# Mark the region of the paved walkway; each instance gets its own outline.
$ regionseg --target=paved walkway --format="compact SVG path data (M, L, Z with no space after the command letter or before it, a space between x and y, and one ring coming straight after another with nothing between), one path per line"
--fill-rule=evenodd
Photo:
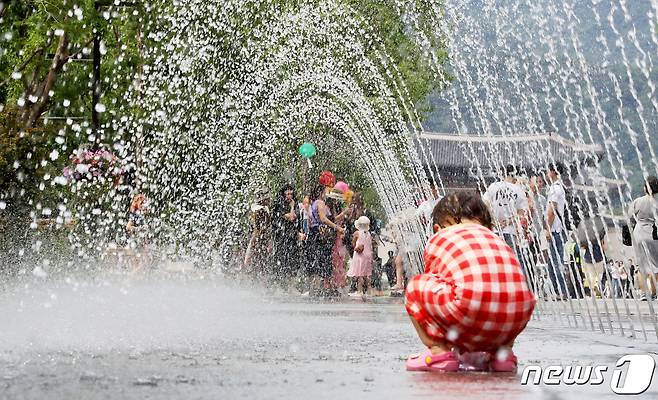
M615 398L607 382L600 386L521 386L520 375L407 373L404 369L404 358L421 347L399 303L382 304L355 302L323 303L228 288L220 282L199 278L192 280L151 280L75 281L52 283L33 283L0 293L0 313L4 321L0 336L0 398L99 399L185 398L190 399L354 399L386 398L499 399L558 399ZM534 321L518 340L517 353L523 365L606 364L612 366L621 355L656 351L656 346L634 340L577 330L568 330L549 320ZM658 395L655 382L648 397Z

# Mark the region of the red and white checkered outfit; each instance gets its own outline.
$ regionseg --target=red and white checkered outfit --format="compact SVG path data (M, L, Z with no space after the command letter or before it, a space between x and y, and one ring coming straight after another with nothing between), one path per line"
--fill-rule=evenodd
M500 238L487 228L477 224L460 224L442 230L429 239L424 255L426 272L411 279L406 290L406 308L409 315L419 323L429 337L437 341L446 341L465 351L495 351L512 340L524 329L530 318L536 302L535 296L529 289L519 263L512 249Z

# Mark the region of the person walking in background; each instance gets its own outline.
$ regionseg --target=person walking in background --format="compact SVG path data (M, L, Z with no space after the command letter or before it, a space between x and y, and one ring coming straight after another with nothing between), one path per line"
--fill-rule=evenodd
M545 188L544 179L539 175L531 178L529 184L531 203L529 202L532 221L533 242L531 247L535 262L547 263L548 258L548 252L549 248L545 233L545 211L547 207L547 201L546 197L543 193Z
M523 270L527 269L525 258L519 245L520 220L527 220L527 214L528 204L526 195L523 191L517 184L513 183L515 179L515 167L510 164L500 170L500 180L491 184L487 189L482 198L491 211L493 217L494 227L494 232L504 239L507 244L514 250Z
M272 249L271 236L271 217L269 208L270 200L269 192L265 188L261 188L256 193L256 199L255 203L251 205L251 213L252 233L245 255L244 264L246 273L258 278L266 273Z
M557 299L566 300L567 291L564 268L564 246L566 239L566 230L564 224L564 217L566 209L566 192L561 177L565 171L564 165L560 163L552 163L548 165L547 177L551 185L549 189L545 214L545 236L549 246L549 266L548 271Z
M128 246L132 255L130 259L131 268L131 272L136 272L142 270L149 261L150 255L148 250L146 234L149 226L146 223L146 217L149 212L149 203L145 194L137 194L133 199L129 208L128 218L128 222L126 226L126 230L128 235Z
M384 272L387 276L390 287L394 287L397 281L395 264L394 260L395 260L395 251L387 251L388 259L384 264L382 268Z
M396 247L397 251L394 260L395 269L396 273L396 281L395 285L391 287L391 292L398 292L402 293L405 289L406 285L405 284L405 270L404 265L405 253L399 248L401 247Z
M311 280L310 290L309 294L315 295L321 294L327 285L332 273L332 250L335 240L337 234L344 234L345 230L331 220L331 213L325 202L326 198L325 186L320 184L311 192L311 215L309 236L307 242L310 261L306 267L306 271Z
M126 228L127 232L131 234L135 233L136 231L145 226L145 217L148 212L148 204L146 196L143 194L137 194L133 199L129 208L128 222Z
M427 238L433 235L432 226L432 214L435 207L441 199L435 182L433 180L429 182L431 197L424 200L419 203L417 210L417 215L421 224L426 230L426 234Z
M604 276L605 269L604 267L606 246L607 228L604 219L596 215L590 210L586 210L583 216L586 217L578 226L574 234L575 242L579 246L583 261L582 274L572 269L571 273L575 280L581 281L581 275L591 296L602 295L604 287L602 283Z
M656 280L658 272L658 178L655 176L648 176L645 181L645 185L644 189L645 195L634 200L630 207L629 214L635 221L635 227L633 230L633 246L640 275L639 285L643 293L642 299L645 300L649 297L655 298L656 294Z
M622 293L622 287L621 278L618 265L614 260L607 260L606 271L606 275L609 276L609 281L610 283L607 287L607 292L610 298L620 298Z
M619 260L616 264L617 266L617 273L618 273L621 285L620 292L622 298L627 298L630 296L629 287L629 275L624 264L624 261Z
M298 271L304 272L309 261L309 255L307 249L307 241L310 231L311 207L310 197L307 193L298 205L297 212L298 216L297 220L298 224L297 226L298 234L298 259L297 263L298 267Z
M527 203L527 207L522 215L519 216L518 242L519 253L521 257L520 261L530 287L533 293L537 293L536 288L537 279L535 269L537 262L537 247L535 246L536 236L535 226L533 221L534 201L530 186L530 181L525 174L516 183L524 195Z
M384 294L383 289L382 275L384 271L383 270L383 261L381 257L379 257L376 245L377 241L373 239L373 272L371 276L371 286L374 290L373 295L377 296L381 296Z
M353 223L357 229L352 238L354 251L350 268L347 273L347 276L357 279L357 292L349 294L352 296L360 296L365 300L366 296L363 292L364 284L364 280L367 290L367 294L371 294L371 277L373 270L373 239L370 233L370 222L369 218L365 216L361 216Z
M578 244L574 241L570 240L566 245L566 251L568 258L568 269L569 279L567 281L568 293L571 298L582 298L585 296L584 283L584 278L582 268L582 262L580 248Z
M626 291L627 297L635 298L635 280L637 272L637 268L635 264L632 259L628 259L628 260L624 265L626 272L628 276L628 280L626 282Z
M303 293L306 291L303 287L305 283L306 267L310 261L310 253L308 250L308 238L310 231L311 207L310 196L307 194L303 196L302 201L297 206L297 246L298 250L297 252L298 258L296 262L297 272L296 276L294 278L296 289Z
M606 249L604 237L597 241L595 237L588 240L581 241L580 245L584 252L583 255L583 268L586 282L592 296L603 296L602 283L605 265L605 260L604 253Z
M501 169L500 174L500 180L489 185L482 198L490 210L493 218L493 231L501 237L511 248L516 248L515 242L517 232L516 225L520 217L524 215L524 211L527 209L528 205L525 195L519 187L513 183L514 179L515 169L511 164Z
M393 244L395 248L394 252L389 252L389 260L386 265L392 265L392 269L385 269L391 285L391 296L402 296L405 286L405 279L404 260L406 256L405 244L400 233L398 228L393 225L388 225L386 230L390 236L382 238L386 241Z
M297 208L294 187L290 184L286 184L280 189L272 214L273 248L275 265L273 268L274 278L285 287L290 286L293 275L297 270L298 265L297 262L299 258L297 241L298 237L297 225L298 225L296 209Z
M310 229L311 208L311 204L309 195L305 195L301 203L298 204L298 210L297 212L299 216L297 220L298 224L299 240L304 242L308 236Z
M347 256L347 248L344 242L345 236L345 230L341 233L337 233L332 250L332 273L330 281L330 286L329 290L337 294L341 294L345 291L346 283L345 261ZM350 209L344 206L344 193L334 187L327 197L327 205L333 218L333 222L340 227L344 227L346 218L349 214Z

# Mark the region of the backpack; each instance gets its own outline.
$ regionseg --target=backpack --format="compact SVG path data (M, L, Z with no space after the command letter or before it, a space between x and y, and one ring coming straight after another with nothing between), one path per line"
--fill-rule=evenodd
M632 246L632 234L630 228L628 224L624 224L621 228L622 228L622 244L625 246Z

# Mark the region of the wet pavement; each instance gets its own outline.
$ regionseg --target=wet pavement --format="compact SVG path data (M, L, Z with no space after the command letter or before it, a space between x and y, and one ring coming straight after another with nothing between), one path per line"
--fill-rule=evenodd
M139 279L122 277L90 280L68 279L55 282L30 282L4 289L0 294L0 312L4 326L0 334L0 398L15 399L146 399L184 398L189 399L248 399L311 398L316 399L357 398L528 399L614 398L608 382L598 386L522 386L519 375L472 373L434 374L405 372L404 364L407 355L421 348L401 305L401 299L378 299L364 303L360 301L320 302L295 296L229 287L217 279L189 279L167 278ZM611 369L621 355L656 351L658 346L635 340L564 328L550 318L532 323L518 340L516 351L520 359L520 371L527 365L607 364ZM655 398L658 392L655 382L644 396Z

